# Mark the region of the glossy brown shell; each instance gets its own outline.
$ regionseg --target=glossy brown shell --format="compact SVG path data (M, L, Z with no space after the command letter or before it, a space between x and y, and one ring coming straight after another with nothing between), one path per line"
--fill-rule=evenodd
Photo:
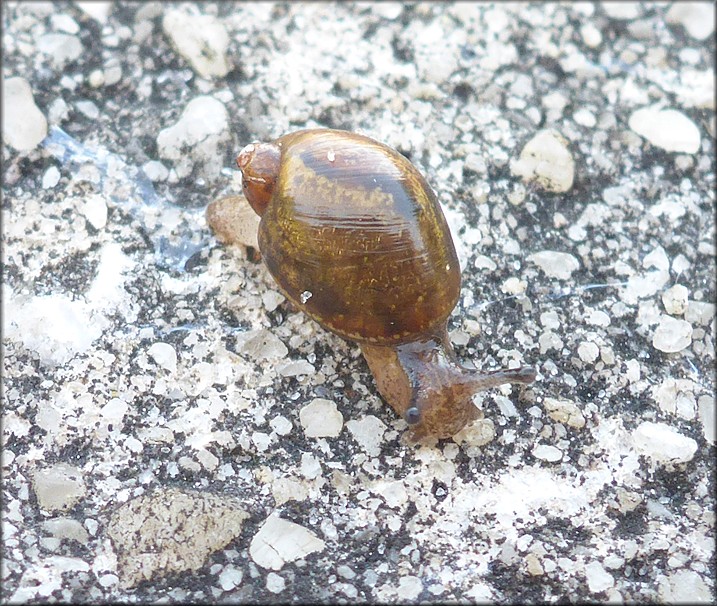
M460 269L448 227L435 195L418 170L395 150L364 136L337 130L304 130L287 135L275 141L281 153L278 178L270 201L260 223L258 241L268 269L288 298L323 326L345 338L365 343L388 344L405 342L442 329L458 298L460 287Z

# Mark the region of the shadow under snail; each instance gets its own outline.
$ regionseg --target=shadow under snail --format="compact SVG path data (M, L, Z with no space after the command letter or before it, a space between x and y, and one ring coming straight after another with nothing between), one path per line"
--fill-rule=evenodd
M434 192L416 168L398 152L368 137L340 130L316 129L293 132L268 143L253 143L243 148L236 161L242 173L244 195L259 217L258 245L267 267L283 294L296 306L328 330L359 345L384 399L411 425L415 437L449 438L481 414L471 398L478 391L507 383L532 383L536 370L526 367L486 372L465 368L458 361L447 335L447 320L458 300L461 280L459 264L449 229Z

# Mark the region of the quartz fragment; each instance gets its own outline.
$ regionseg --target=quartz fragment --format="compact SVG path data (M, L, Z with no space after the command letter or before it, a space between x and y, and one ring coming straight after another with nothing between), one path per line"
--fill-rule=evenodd
M566 140L560 133L551 129L539 131L524 147L518 160L511 161L511 170L514 175L521 177L525 181L535 181L547 191L558 193L567 192L572 186L574 178L574 162Z
M665 423L643 422L632 432L633 441L637 450L657 463L675 463L691 461L697 450L697 444L694 439L683 435Z
M342 415L334 402L325 399L317 398L301 408L299 414L301 424L307 437L337 437L342 429L344 420Z
M178 53L184 57L191 65L194 71L203 78L224 77L229 71L227 52L229 43L229 37L226 29L222 22L212 15L198 14L192 14L180 8L166 11L162 23L164 32Z
M311 531L299 525L281 518L276 514L271 514L252 540L249 549L249 553L253 561L265 568L278 571L286 564L306 556L311 553L324 550L326 544Z
M691 344L693 330L691 324L687 321L674 318L670 316L663 316L653 335L652 343L655 348L663 352L672 353L679 352L687 347Z
M572 254L556 251L545 250L529 255L526 259L533 262L548 276L562 280L566 280L570 278L573 272L579 269L580 265L577 259Z
M47 120L35 103L30 85L24 78L18 77L3 79L2 98L2 122L3 140L18 151L27 151L33 149L47 136L48 130Z
M64 511L69 509L77 503L87 492L82 473L77 467L64 463L58 463L52 466L36 471L33 476L33 486L40 508L47 511Z
M637 110L629 117L629 125L632 131L645 138L652 144L667 151L693 154L699 151L701 139L698 127L686 116L681 112L671 109L663 109L653 106Z

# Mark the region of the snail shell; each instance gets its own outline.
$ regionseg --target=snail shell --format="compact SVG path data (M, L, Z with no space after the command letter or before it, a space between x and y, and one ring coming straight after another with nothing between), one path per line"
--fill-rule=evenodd
M287 298L326 329L359 344L384 398L412 426L416 436L450 437L479 415L471 400L476 391L507 382L530 383L536 372L529 368L483 373L460 366L447 337L447 320L460 294L460 269L448 226L434 193L418 170L398 152L365 136L337 130L317 129L293 132L270 143L249 144L238 156L246 199L261 217L257 242L268 269Z

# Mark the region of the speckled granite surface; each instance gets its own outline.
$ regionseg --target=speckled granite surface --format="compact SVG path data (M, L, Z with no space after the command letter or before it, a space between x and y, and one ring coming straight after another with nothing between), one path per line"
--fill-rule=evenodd
M715 70L714 11L712 3L204 4L3 3L3 418L2 601L7 602L185 602L509 602L577 601L690 602L714 600ZM218 244L203 218L207 202L242 191L232 159L243 145L315 125L355 130L385 142L410 157L436 190L452 228L463 269L462 297L448 325L458 355L486 369L523 361L537 366L540 379L528 389L501 388L475 398L485 417L453 439L415 446L406 438L404 422L382 403L360 351L292 310L250 248Z

